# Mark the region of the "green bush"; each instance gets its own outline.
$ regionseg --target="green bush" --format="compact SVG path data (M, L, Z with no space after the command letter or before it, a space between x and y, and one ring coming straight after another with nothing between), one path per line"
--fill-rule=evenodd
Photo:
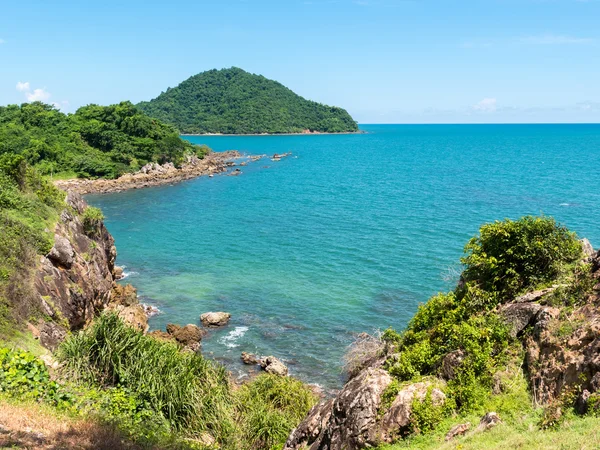
M95 233L100 225L100 223L104 220L104 216L102 212L99 208L88 206L84 211L82 216L83 222L84 231L89 235Z
M241 430L243 434L242 440L247 444L245 448L258 449L281 449L292 430L306 415L315 403L317 399L307 387L293 378L265 374L259 376L250 382L242 386L236 395L240 411Z
M449 403L443 403L436 405L433 400L432 395L433 386L430 386L427 391L425 396L422 400L417 396L414 397L411 405L410 426L409 424L412 433L419 434L430 432L444 419L452 408Z
M557 224L553 218L527 216L515 221L510 220L498 221L481 227L479 236L472 238L465 247L466 256L460 259L465 266L462 278L468 283L473 283L496 299L508 300L526 289L554 280L566 270L567 266L582 258L582 248L575 235L563 226Z
M222 439L232 428L227 416L229 388L226 372L223 368L210 362L198 354L179 351L178 345L158 341L126 325L114 314L106 314L101 316L86 330L69 338L59 349L57 357L62 361L73 378L90 383L98 383L106 387L116 386L125 388L156 411L161 412L176 429L190 428L214 431Z

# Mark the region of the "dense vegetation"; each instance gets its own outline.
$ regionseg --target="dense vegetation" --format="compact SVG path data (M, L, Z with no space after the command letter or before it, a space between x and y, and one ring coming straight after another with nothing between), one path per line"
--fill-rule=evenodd
M47 254L53 245L53 235L50 231L54 226L60 212L64 207L64 193L57 189L34 169L26 165L23 155L13 154L2 154L0 158L0 338L13 334L14 330L12 325L17 318L28 318L32 313L31 306L37 304L30 280L30 273L35 268L36 256Z
M421 306L404 331L400 333L390 329L382 335L389 355L385 367L395 379L383 397L393 399L404 383L430 379L442 375L444 357L449 354L456 354L459 361L451 378L442 388L447 396L446 404L437 407L416 401L411 428L405 432L421 434L436 430L438 423L457 414L470 418L491 410L501 412L506 419L521 414L530 414L542 420L541 413L535 412L521 367L523 352L520 342L511 336L496 307L515 298L519 294L556 283L568 287L566 291L575 296L562 296L556 300L568 305L584 300L586 292L577 289L587 285L578 277L586 264L581 263L582 247L575 235L549 217L525 217L517 221L507 220L484 225L477 236L465 246L464 271L456 289L448 293L440 293ZM503 395L492 395L494 389Z
M231 386L224 368L203 358L200 354L182 351L173 344L146 336L126 325L114 315L106 314L98 318L91 327L69 338L60 349L57 356L64 364L58 382L51 380L44 364L28 352L0 349L0 392L18 398L42 401L61 410L85 416L93 415L114 424L137 443L162 448L201 448L218 446L227 449L268 449L281 448L292 428L305 416L316 400L308 388L293 378L265 374L236 389Z
M65 114L46 104L36 102L27 104L0 107L0 158L19 158L45 175L63 174L88 178L114 178L124 173L135 171L148 162L172 162L177 165L183 162L186 154L196 153L203 157L206 148L194 146L179 137L175 129L142 113L129 102L108 106L90 105L80 108L73 114Z
M271 133L298 133L304 130L323 132L352 132L358 130L357 124L344 109L328 106L304 99L279 83L258 75L251 74L238 68L211 70L191 77L174 88L170 88L151 101L139 103L137 106L148 115L175 126L183 133L212 133L235 134Z

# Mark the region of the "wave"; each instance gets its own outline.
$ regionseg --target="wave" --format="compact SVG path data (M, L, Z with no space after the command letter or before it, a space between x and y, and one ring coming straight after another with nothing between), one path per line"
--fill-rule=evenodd
M220 343L230 348L234 348L239 346L237 340L245 335L249 328L244 326L237 327L219 340Z

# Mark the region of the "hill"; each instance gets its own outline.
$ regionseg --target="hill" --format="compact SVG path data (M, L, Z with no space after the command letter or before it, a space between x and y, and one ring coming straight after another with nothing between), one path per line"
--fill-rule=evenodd
M16 170L24 170L25 164L35 167L40 174L61 174L86 178L115 178L124 173L137 171L148 162L181 164L187 155L194 153L201 157L206 153L206 148L195 146L181 139L174 128L144 114L128 101L108 106L90 105L80 108L73 114L64 114L52 106L39 102L0 107L0 168L9 166Z
M252 74L238 68L230 68L221 70L210 70L191 77L174 88L170 88L149 102L141 102L137 106L150 116L175 126L182 133L196 134L211 133L236 134L284 133L321 132L358 132L358 125L344 109L325 105L305 99L279 83L259 75Z

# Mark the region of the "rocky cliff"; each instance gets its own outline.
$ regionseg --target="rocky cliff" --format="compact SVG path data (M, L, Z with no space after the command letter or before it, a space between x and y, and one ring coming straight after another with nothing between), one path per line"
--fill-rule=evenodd
M132 287L124 288L116 284L115 261L117 254L113 239L101 220L86 220L85 213L88 206L79 194L69 191L66 196L65 205L54 231L54 245L48 255L40 257L34 276L34 287L39 303L38 308L45 317L32 325L35 334L39 335L41 344L53 350L69 331L80 329L90 322L94 316L107 308L115 309L121 316L145 329L147 325L143 307L138 304L136 292Z

